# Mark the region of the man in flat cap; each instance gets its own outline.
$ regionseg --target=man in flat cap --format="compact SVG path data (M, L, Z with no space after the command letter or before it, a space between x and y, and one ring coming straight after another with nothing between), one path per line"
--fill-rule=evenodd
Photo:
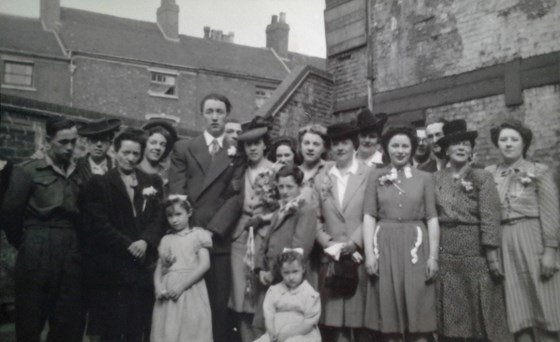
M118 119L102 119L97 121L91 122L85 125L78 130L79 135L86 138L88 145L88 152L85 156L78 159L76 163L76 171L84 184L91 179L92 175L103 175L113 166L112 160L108 154L115 133L119 128L122 122Z

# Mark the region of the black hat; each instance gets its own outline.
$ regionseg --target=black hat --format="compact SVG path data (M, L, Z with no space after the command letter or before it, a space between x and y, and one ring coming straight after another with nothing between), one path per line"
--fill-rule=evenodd
M121 120L117 119L100 119L102 120L93 121L86 124L79 129L78 132L79 135L85 137L89 137L103 135L112 133L116 132L119 128L121 124Z
M268 133L270 122L269 120L261 116L255 116L251 121L246 123L242 124L242 133L239 135L238 140L240 142L254 141L264 136Z
M343 139L352 138L356 136L359 131L358 127L356 126L355 122L340 122L331 125L327 127L327 136L329 140Z
M166 147L164 152L162 155L161 159L165 159L171 151L175 143L178 139L178 136L176 130L173 126L168 120L156 119L152 119L142 126L142 129L147 132L154 128L160 128L164 130L168 133L170 140L166 142Z
M491 140L496 147L498 147L498 141L501 130L505 128L509 128L515 130L520 134L524 144L524 148L523 155L525 156L527 151L531 145L533 134L531 129L524 125L520 120L510 119L505 121L499 125L491 128L490 130Z
M375 130L381 132L385 123L387 122L388 118L387 113L379 113L373 114L369 109L365 108L358 113L357 118L357 124L361 132Z
M449 145L456 142L465 141L465 140L470 141L474 146L474 141L478 135L478 131L467 131L467 124L465 120L461 119L450 121L444 124L443 128L443 132L444 136L436 142L440 146L444 152Z

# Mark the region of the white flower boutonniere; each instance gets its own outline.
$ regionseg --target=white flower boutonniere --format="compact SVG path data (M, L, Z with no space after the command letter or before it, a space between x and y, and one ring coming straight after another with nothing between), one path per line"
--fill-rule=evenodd
M227 151L227 155L230 157L235 157L237 154L237 150L236 146L231 145L228 149Z
M332 191L333 183L331 178L330 175L325 175L322 180L322 182L320 188L320 194L323 199L327 198L327 197L332 195Z
M144 198L148 199L149 198L155 197L158 191L152 186L145 188L142 190L142 194Z

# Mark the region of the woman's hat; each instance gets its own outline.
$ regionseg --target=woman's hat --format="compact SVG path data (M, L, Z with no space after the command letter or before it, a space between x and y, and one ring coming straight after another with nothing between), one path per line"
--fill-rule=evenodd
M379 113L373 114L369 109L365 108L358 113L357 118L357 125L362 132L367 131L375 130L381 132L385 123L387 122L388 118L387 113Z
M498 148L498 141L500 133L504 128L509 128L517 131L521 136L524 143L524 156L531 144L533 135L532 130L523 124L520 120L510 119L503 122L499 125L491 128L490 130L491 140L494 145Z
M162 160L163 159L168 156L172 149L175 143L178 139L177 131L170 122L166 120L156 119L152 119L142 126L142 129L147 132L154 128L160 128L164 130L168 133L170 140L166 142L166 148L162 156Z
M354 122L340 122L331 125L327 127L327 136L329 140L338 140L351 138L355 137L358 133L359 129Z
M465 120L461 119L450 121L444 124L443 128L443 132L444 136L436 142L445 151L450 144L462 141L469 141L473 144L478 135L478 131L467 131L467 124Z
M86 137L90 137L104 135L116 132L119 128L121 124L121 120L117 119L102 119L100 120L92 121L79 128L78 133L81 136Z
M266 135L268 132L270 124L270 121L261 116L255 116L250 122L242 124L242 133L239 135L238 140L240 142L254 141Z

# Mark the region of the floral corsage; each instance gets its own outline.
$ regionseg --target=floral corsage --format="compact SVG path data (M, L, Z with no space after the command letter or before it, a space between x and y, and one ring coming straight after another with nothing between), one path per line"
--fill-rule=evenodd
M157 195L158 191L152 186L145 188L142 190L142 194L145 199L149 199L154 197Z
M379 183L384 186L386 185L388 186L392 185L396 187L400 192L405 193L405 191L397 184L398 182L398 177L396 169L392 169L391 171L379 177Z
M236 146L232 145L228 148L227 153L228 156L233 158L234 157L237 155L237 150Z
M517 177L522 185L525 186L529 185L530 184L535 180L536 176L535 174L529 171L524 171L520 173L519 173Z
M291 214L297 211L297 209L301 207L305 202L304 198L300 195L296 197L287 202L285 205L281 206L281 211L285 212L287 214Z
M333 191L332 193L333 183L331 178L328 174L323 177L322 182L320 186L320 194L323 199L324 199L332 195Z

